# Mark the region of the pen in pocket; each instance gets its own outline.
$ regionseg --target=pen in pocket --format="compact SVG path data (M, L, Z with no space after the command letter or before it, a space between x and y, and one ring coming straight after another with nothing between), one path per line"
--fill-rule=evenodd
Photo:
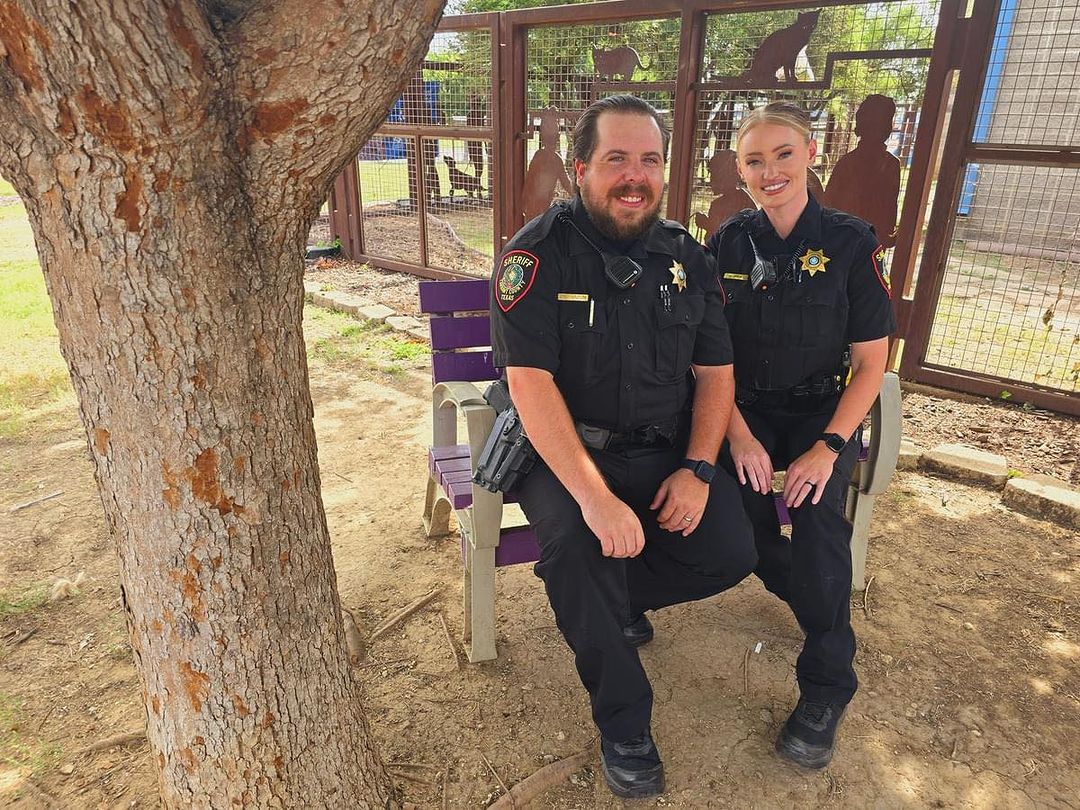
M594 324L594 319L595 299L590 298L589 305L589 327L591 328Z

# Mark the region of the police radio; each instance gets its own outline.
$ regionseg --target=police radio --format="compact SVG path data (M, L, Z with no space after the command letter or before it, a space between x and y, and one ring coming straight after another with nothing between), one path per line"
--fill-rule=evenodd
M746 234L751 246L754 256L754 264L750 273L751 288L756 292L764 290L779 281L779 272L775 261L763 258L748 230Z
M558 214L556 218L570 225L582 238L587 244L600 254L604 264L604 272L609 281L620 289L627 289L633 286L644 273L644 268L633 259L628 256L617 256L601 249L585 234L573 220L571 215L564 211Z

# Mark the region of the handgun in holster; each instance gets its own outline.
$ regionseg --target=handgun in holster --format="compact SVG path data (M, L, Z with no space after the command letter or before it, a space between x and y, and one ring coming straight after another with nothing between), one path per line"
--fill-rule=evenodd
M524 431L519 415L510 397L507 383L503 379L490 384L484 395L485 400L498 412L491 431L480 454L472 481L492 492L510 492L534 466L538 456Z

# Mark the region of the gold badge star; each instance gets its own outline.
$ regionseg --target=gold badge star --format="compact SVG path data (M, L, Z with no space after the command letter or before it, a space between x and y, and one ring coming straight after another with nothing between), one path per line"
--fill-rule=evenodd
M672 283L677 286L680 292L684 290L686 286L686 272L681 263L674 260L672 265L669 269L672 275Z
M825 272L827 263L832 260L825 256L823 250L808 250L807 253L800 257L801 265L801 269L806 271L812 277L818 272Z

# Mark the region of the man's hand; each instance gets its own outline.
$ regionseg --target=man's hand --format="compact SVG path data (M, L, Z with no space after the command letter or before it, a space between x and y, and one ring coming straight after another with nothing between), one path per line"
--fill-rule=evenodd
M753 490L761 495L771 491L772 481L774 472L770 457L758 440L747 431L743 436L729 438L729 446L735 469L740 485L744 485L749 481Z
M673 532L681 532L684 537L693 532L699 524L709 496L709 485L697 478L691 470L679 469L666 478L661 484L650 506L651 509L660 509L657 519L658 525L665 530Z
M645 541L643 529L637 516L629 506L609 491L599 497L591 499L582 505L582 515L587 525L600 541L603 555L608 557L625 558L637 556L643 548Z
M812 503L816 505L820 502L824 489L832 474L837 455L827 448L823 441L819 440L806 452L789 465L785 478L784 499L788 508L800 506L809 495L813 493Z

